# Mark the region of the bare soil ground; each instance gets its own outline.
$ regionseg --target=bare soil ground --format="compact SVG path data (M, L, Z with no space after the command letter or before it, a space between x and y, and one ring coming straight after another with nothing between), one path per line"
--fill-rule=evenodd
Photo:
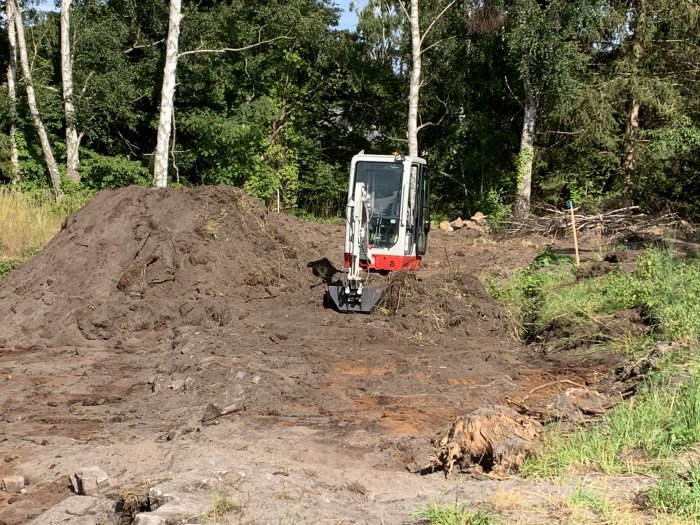
M487 503L504 489L495 482L448 480L440 473L423 476L413 473L431 463L432 438L449 427L455 418L478 408L555 396L571 383L588 386L607 379L620 359L616 356L584 360L576 353L539 354L516 341L501 307L485 292L477 277L496 272L504 275L528 264L549 240L537 237L498 240L474 233L433 231L424 268L414 277L373 278L386 290L387 301L372 315L343 315L323 306L325 267L342 265L342 224L319 225L272 213L234 188L216 187L158 191L133 187L101 193L84 208L68 218L61 231L40 254L0 282L0 475L21 474L30 482L24 495L0 493L0 524L22 525L71 494L67 477L80 467L98 464L108 473L113 491L144 490L160 481L181 482L205 497L219 486L233 492L243 507L239 519L247 523L347 523L408 523L410 511L429 500L464 499ZM592 258L599 246L583 239L583 259ZM549 486L541 494L565 490Z

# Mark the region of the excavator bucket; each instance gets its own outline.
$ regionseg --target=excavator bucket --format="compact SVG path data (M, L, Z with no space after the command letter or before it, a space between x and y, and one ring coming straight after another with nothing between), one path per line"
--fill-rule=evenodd
M382 297L382 291L374 288L364 287L359 295L352 291L348 292L346 287L341 284L333 284L328 287L327 294L330 298L333 305L339 312L362 313L370 313L374 307Z

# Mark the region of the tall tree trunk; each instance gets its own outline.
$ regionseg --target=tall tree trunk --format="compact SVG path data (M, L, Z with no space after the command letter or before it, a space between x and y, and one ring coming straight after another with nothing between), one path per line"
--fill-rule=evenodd
M9 53L7 75L10 127L11 161L12 172L11 177L12 183L17 183L20 181L19 160L18 150L16 140L16 122L17 118L16 103L17 50L15 20L16 16L14 0L6 0L7 29L8 33Z
M422 62L421 37L420 33L419 20L418 0L411 0L409 21L410 25L411 33L412 65L410 76L409 93L408 100L409 104L408 111L408 124L407 134L409 149L409 155L412 157L418 157L418 113Z
M27 53L26 46L22 15L18 0L6 0L9 2L14 2L15 14L15 24L20 61L27 93L27 99L31 115L39 137L49 175L56 200L61 200L64 195L62 190L59 171L52 150L47 133L37 107L36 100Z
M525 99L524 116L521 137L520 151L517 157L517 163L516 167L517 177L517 187L515 207L515 217L522 218L530 214L532 177L532 169L534 157L534 150L535 134L537 111L537 102L532 92L529 82L525 81Z
M70 12L71 0L61 0L60 15L61 65L63 92L65 120L66 124L65 133L66 142L67 170L66 174L69 180L80 183L80 175L78 171L79 159L79 139L76 127L77 125L76 111L73 98L73 63L70 45Z
M624 191L627 196L632 194L637 163L636 152L639 133L639 120L640 102L631 94L628 103L628 110L627 121L624 136L624 153L622 163Z
M181 17L181 0L170 0L169 24L163 82L162 86L160 112L154 168L154 186L159 187L166 187L168 170L168 149L172 127L173 109L177 63L178 59L178 46Z
M631 199L634 191L634 184L637 168L637 148L639 137L639 124L640 102L637 96L637 71L643 56L646 27L646 5L645 0L636 0L631 4L634 11L634 26L632 38L632 58L627 111L627 119L624 136L624 151L621 164L623 175L623 187L625 195Z

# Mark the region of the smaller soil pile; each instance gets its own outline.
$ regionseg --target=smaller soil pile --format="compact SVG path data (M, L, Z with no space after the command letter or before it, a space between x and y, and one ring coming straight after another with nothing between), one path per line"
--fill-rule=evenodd
M505 316L497 302L487 293L477 278L472 275L462 274L451 276L433 276L421 278L420 273L398 272L389 276L382 300L378 306L378 311L393 318L403 329L412 333L455 332L464 334L502 332L506 329Z
M306 267L307 262L320 256L319 249L325 233L292 218L268 215L262 203L237 189L223 186L156 190L134 187L102 192L85 207L69 217L61 230L40 254L0 283L0 314L4 320L0 336L9 340L49 340L56 344L78 344L86 339L111 339L117 337L158 337L162 332L181 326L217 327L246 316L247 301L289 293L302 293L318 282Z

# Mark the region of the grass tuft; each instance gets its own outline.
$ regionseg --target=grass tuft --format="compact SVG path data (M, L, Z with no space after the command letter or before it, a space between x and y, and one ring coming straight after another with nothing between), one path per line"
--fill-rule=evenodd
M646 501L650 507L664 514L669 514L682 517L693 523L700 523L700 465L695 464L687 472L681 475L675 474L666 475L660 479L656 486L646 494Z
M243 511L243 506L230 499L229 496L222 492L217 492L212 496L212 501L208 509L202 517L204 523L213 524L221 524L226 516L232 513L240 515Z
M496 516L484 512L468 510L465 505L460 504L444 505L440 505L436 503L431 503L424 508L416 511L411 514L411 518L419 520L422 523L429 525L490 525L498 523Z

